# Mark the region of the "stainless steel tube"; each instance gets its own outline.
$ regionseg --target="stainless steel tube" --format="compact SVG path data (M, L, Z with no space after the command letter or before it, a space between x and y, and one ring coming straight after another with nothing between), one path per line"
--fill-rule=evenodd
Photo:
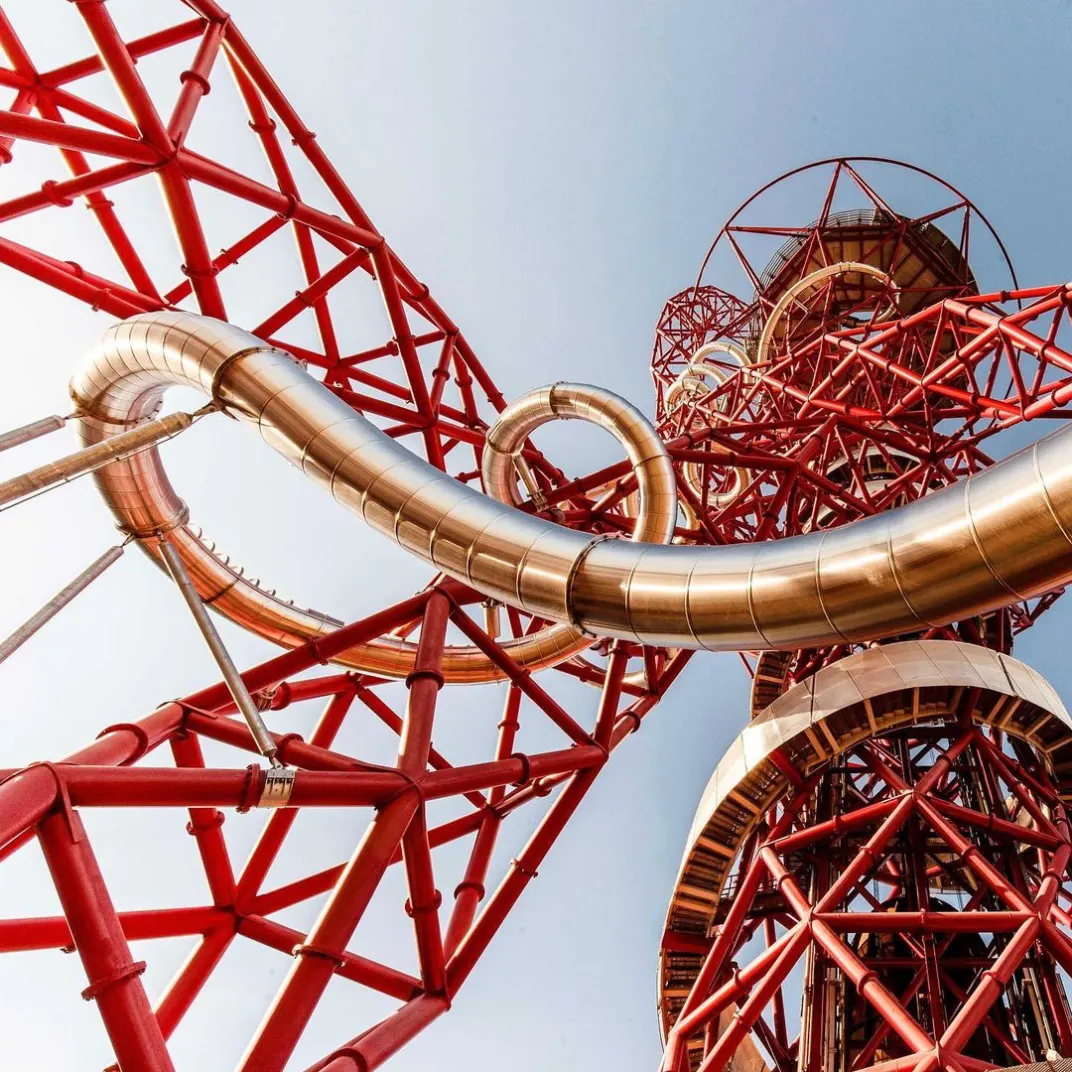
M123 459L173 437L192 425L199 415L180 412L145 422L103 441L0 483L0 507L5 507L97 470L114 461Z
M593 634L710 650L796 648L879 637L964 618L1042 593L1072 578L1072 429L1063 429L979 475L893 511L831 530L766 543L725 547L657 546L594 538L519 512L449 478L397 444L301 370L291 358L227 323L164 311L135 317L111 328L71 383L87 442L98 442L151 412L169 384L196 386L232 416L256 426L264 439L370 526L430 564L491 597L555 621L573 623ZM196 540L183 527L186 509L169 484L155 448L100 471L96 479L124 529L143 536L164 525L181 530L185 563L197 562ZM215 572L190 572L202 595L242 624L289 644L297 641L291 619L270 605L257 617L248 603L236 614Z
M676 479L672 463L658 432L630 403L606 390L588 385L557 383L528 393L505 409L488 432L482 458L481 475L486 492L500 502L518 505L523 501L516 483L520 474L534 499L538 490L523 463L521 452L528 437L541 426L554 421L576 419L599 426L616 437L626 450L639 488L639 508L632 536L634 542L668 544L673 534L677 515ZM559 623L539 632L544 644L575 654L589 647L593 638L575 625Z
M2 663L33 636L50 620L124 554L124 545L117 545L108 549L59 592L47 602L21 626L0 643L0 663Z
M160 547L167 569L183 597L212 655L237 706L248 726L260 753L276 764L277 748L242 678L199 595L191 581L176 550L163 538Z
M14 429L0 435L0 452L7 450L48 434L64 427L68 418L58 415L53 415Z

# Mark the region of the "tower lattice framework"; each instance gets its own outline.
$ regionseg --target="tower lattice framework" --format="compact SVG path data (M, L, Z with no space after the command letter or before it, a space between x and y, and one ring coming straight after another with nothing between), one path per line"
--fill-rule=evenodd
M448 1008L615 748L642 724L700 646L742 648L753 674L752 722L716 771L689 840L659 959L664 1069L941 1069L964 1072L1072 1053L1062 973L1072 968L1065 785L1070 719L1052 688L1010 655L1013 638L1048 608L1070 570L1063 558L1034 564L1027 532L1001 537L1023 547L1025 587L933 624L795 641L793 593L751 641L699 636L691 603L655 627L596 626L619 590L643 600L610 569L628 543L663 544L668 559L711 547L815 536L888 512L987 469L1019 423L1069 417L1072 359L1065 344L1071 295L1066 285L983 293L968 260L984 218L963 195L935 179L932 204L908 216L885 202L869 160L826 161L823 196L803 225L770 227L744 218L763 204L750 198L715 243L739 256L747 300L702 278L669 302L657 330L655 428L623 400L580 384L539 392L510 408L462 332L382 236L296 112L229 16L212 2L189 0L180 20L132 37L105 3L75 2L62 13L84 24L89 54L38 67L16 24L0 13L7 109L0 113L0 261L119 320L74 389L85 450L62 463L91 469L127 536L66 590L64 603L134 544L170 570L220 665L224 680L116 725L64 760L0 772L0 860L39 842L64 914L0 921L0 951L75 949L121 1070L169 1070L168 1040L228 951L254 941L294 960L239 1064L245 1072L286 1068L328 986L365 986L398 1004L377 1022L348 1025L312 1069L348 1072L377 1068ZM463 567L447 560L420 593L350 622L292 603L236 566L192 523L161 469L155 445L183 429L148 410L121 410L137 383L201 375L211 404L188 421L240 415L274 443L273 396L252 414L249 401L273 376L311 400L302 465L340 410L369 418L370 455L401 442L428 466L401 461L384 500L356 478L341 491L372 526L416 553L423 524L407 474L437 488L427 466L516 509L590 539L564 575L529 555L512 590L479 554ZM118 912L80 815L112 806L180 809L206 875L204 903ZM269 877L302 809L361 808L369 819L348 860L274 887ZM436 713L478 681L500 686L504 711L479 762L453 763L431 743ZM630 456L580 478L563 472L528 439L538 423L570 415L615 431ZM391 868L403 870L416 962L385 964L354 949L353 935ZM198 121L215 99L238 101L266 167L260 180L198 146ZM30 220L83 206L108 246L99 263L81 264L26 237ZM193 952L169 986L150 1003L130 941L188 935ZM203 609L206 604L286 650L238 675ZM335 748L342 727L372 718L399 734L397 759L385 764ZM543 818L498 884L490 879L497 839L515 811L539 810ZM293 297L258 279L258 256L296 256L303 284ZM164 255L140 217L144 187L159 193L177 249ZM236 860L222 825L266 816L251 854ZM278 913L326 893L323 909L306 934L280 923ZM318 701L325 709L308 740L287 730L288 708ZM0 499L45 490L54 476L36 472L0 488ZM445 876L432 852L454 842L466 846L461 872ZM560 703L553 682L563 676L585 684L587 701ZM564 604L522 588L545 568ZM934 575L936 607L971 605ZM56 418L4 439L5 448L65 423ZM744 246L758 236L778 247L755 264ZM48 613L4 645L4 658L46 622ZM342 311L381 308L382 329ZM294 343L300 321L315 324L315 343ZM1068 537L1061 506L1047 500L1056 527ZM399 680L407 691L402 705L384 698ZM247 313L251 277L262 309Z

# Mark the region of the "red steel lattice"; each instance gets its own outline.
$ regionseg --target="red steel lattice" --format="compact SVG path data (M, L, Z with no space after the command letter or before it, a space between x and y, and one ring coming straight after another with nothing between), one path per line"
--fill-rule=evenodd
M236 936L296 955L294 965L241 1063L243 1070L284 1068L329 981L338 975L398 1000L399 1011L362 1031L312 1066L339 1072L377 1067L447 1008L613 750L667 692L691 655L618 642L557 669L600 689L589 713L568 712L502 649L494 629L469 613L479 594L439 578L426 591L246 671L244 681L269 718L294 703L329 700L310 739L276 733L280 758L297 771L289 808L271 815L245 865L236 868L220 828L223 808L247 809L261 798L264 769L206 766L201 740L257 751L224 685L213 685L134 722L106 729L97 741L62 762L0 773L0 857L40 840L65 916L0 921L0 951L75 947L123 1072L172 1068L165 1044ZM0 202L0 224L86 203L115 260L87 266L0 236L0 262L116 317L177 306L226 320L245 265L292 237L304 286L283 302L277 294L246 327L303 360L345 401L464 481L475 481L488 420L505 402L463 334L383 238L229 17L209 0L190 0L194 17L139 38L125 39L102 2L75 3L96 53L47 71L37 67L8 18L0 13L0 40L10 64L0 72L11 106L0 114L0 166L18 183L20 154L32 142L58 149L55 176ZM699 347L724 338L747 348L777 304L775 281L802 273L791 256L767 278L743 259L758 296L749 303L702 283L674 298L660 326L655 363L662 425L692 517L678 524L678 540L709 543L772 538L877 512L989 464L986 441L1025 419L1066 417L1072 390L1072 356L1057 343L1072 297L1065 286L980 295L966 269L967 226L955 244L966 270L952 285L844 294L844 280L815 288L791 309L767 360L745 375L730 366L723 382L670 413L664 394ZM79 809L120 805L186 808L206 875L210 904L117 913L79 818ZM507 680L503 719L487 762L453 767L431 744L442 681L438 665L449 625L486 653ZM1016 936L998 970L1015 967L1041 932L1063 965L1067 940L1052 921L1068 853L1068 827L1036 771L1031 807L1053 807L1041 836L1038 884L1025 895L979 864L978 875L1008 907L988 915ZM549 517L594 532L629 533L634 482L626 462L572 480L531 447L525 452ZM263 885L301 807L372 808L372 823L347 862L272 890ZM777 838L791 838L792 806L746 872L743 889L766 877L783 887L797 921L764 963L785 970L822 931L827 952L839 951L835 901L794 890ZM351 952L349 942L385 872L402 864L419 960L416 975ZM195 148L197 116L229 71L272 179L264 183ZM420 638L404 713L384 702L376 679L348 672L299 677L350 645L392 632ZM871 815L927 820L952 852L969 853L970 815L920 803L920 785L945 784L948 766L876 770L882 796ZM159 183L181 254L163 281L123 205L127 187ZM196 949L154 1008L148 1002L128 941L178 935L196 936ZM387 768L332 749L339 727L358 710L379 718L401 737L397 764ZM497 889L486 896L487 871L502 820L554 793L542 822ZM761 1028L761 990L726 1035L712 1034L704 1068L720 1068L745 1033L758 1032L775 1052L787 1050L786 1030ZM199 199L208 190L261 217L214 256ZM362 285L381 300L387 326L381 339L358 341L334 304ZM1049 596L994 623L959 623L948 635L1004 646L1049 603ZM889 210L851 162L839 162L817 226L787 234L810 265L840 179L854 176L876 212ZM464 837L472 840L451 911L442 908L431 850ZM559 749L522 754L516 745L522 707L527 718L546 717L563 737ZM149 93L137 62L164 53L185 62L167 98ZM324 892L329 899L309 933L295 932L270 917ZM905 1019L904 1004L878 1003L883 1022L920 1051L936 1041ZM953 1054L956 1034L914 1067L976 1068ZM428 804L450 796L466 809L440 826L429 825ZM88 85L106 74L120 93L122 112L101 104ZM726 930L707 957L712 984L738 936ZM786 683L841 652L801 653ZM948 746L949 760L992 744L965 733ZM288 342L293 325L311 315L318 344ZM959 1028L987 1017L986 1000L966 998ZM737 494L718 504L729 466L749 475ZM539 624L510 609L504 615L514 637ZM165 744L175 767L138 765ZM878 488L865 467L876 457L890 471ZM839 952L862 992L870 979ZM893 213L886 222L904 238L908 224ZM686 476L689 465L701 472L697 493ZM934 225L949 209L909 222ZM297 159L316 180L298 183ZM917 925L893 912L904 935Z

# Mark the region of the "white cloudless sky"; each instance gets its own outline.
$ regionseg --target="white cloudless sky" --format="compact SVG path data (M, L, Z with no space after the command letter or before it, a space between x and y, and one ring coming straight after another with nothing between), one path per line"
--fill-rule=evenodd
M777 173L812 159L841 154L899 156L937 172L967 191L1001 231L1025 285L1060 282L1072 275L1072 215L1067 206L1070 24L1068 0L853 3L551 0L544 4L236 0L233 16L384 234L459 324L507 397L560 378L603 384L651 410L648 366L654 325L665 298L691 283L710 239L737 202ZM716 760L747 719L748 682L735 656L700 656L638 735L621 748L445 1017L393 1060L390 1069L460 1072L654 1069L658 1058L654 971L663 918L693 809ZM0 670L0 768L65 754L110 724L130 720L217 677L174 590L144 559L132 553ZM352 619L405 596L425 582L425 571L332 506L241 428L214 418L166 449L169 470L204 526L229 550L289 595ZM0 957L0 1068L15 1072L102 1068L111 1058L94 1010L77 996L85 984L77 958L45 952ZM0 392L0 428L65 410L67 377L108 320L5 269L0 274L4 375ZM10 631L116 536L86 481L0 515L0 634ZM181 815L90 815L93 842L121 909L204 902L203 877ZM229 957L173 1040L179 1069L219 1072L232 1068L290 962L284 955L243 943ZM291 1065L300 1069L392 1008L336 980ZM57 0L15 0L4 5L19 31L55 64L90 51L72 6ZM474 759L493 735L501 693L487 688L445 698L436 743ZM358 816L336 813L303 819L280 879L344 859L360 833ZM414 958L396 875L354 939L354 949L407 967ZM17 916L58 912L34 845L0 867L0 915ZM1061 603L1016 649L1070 697L1072 678L1065 650L1072 606ZM79 260L92 254L83 207L21 221L7 232ZM140 945L150 997L158 994L190 946L179 940ZM613 446L588 438L570 455L572 427L553 439L557 461L579 474L613 457ZM109 4L117 19L156 25L185 17L178 3ZM3 477L76 442L69 432L0 458ZM282 302L296 287L283 264L248 283L251 309L264 288ZM268 657L268 646L229 627L224 635L242 666ZM260 817L230 815L224 827L240 862ZM364 754L390 745L367 724L352 726L342 743ZM169 242L158 200L138 211L139 233ZM495 865L500 875L532 824L518 815ZM0 170L0 200L24 191L15 167ZM199 136L224 146L231 127L207 118ZM307 731L315 712L294 711L278 728ZM284 922L308 926L320 901L285 916ZM981 265L981 284L1003 285L994 264ZM561 693L578 706L594 703L590 690Z

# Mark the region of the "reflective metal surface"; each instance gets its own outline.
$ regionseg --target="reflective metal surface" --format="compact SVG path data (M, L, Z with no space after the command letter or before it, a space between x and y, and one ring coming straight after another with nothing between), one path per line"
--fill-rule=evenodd
M668 927L678 933L706 936L743 841L790 784L770 757L777 750L785 763L804 775L860 742L915 723L970 717L976 722L997 725L1006 733L1026 740L1048 757L1057 775L1072 769L1072 719L1055 691L1041 675L1017 659L980 646L943 640L903 642L873 647L832 664L786 692L749 723L721 759L704 792L694 820L668 914ZM664 1034L683 1000L660 969L660 1011Z
M167 385L182 383L213 393L212 380L229 356L244 361L257 352L281 356L302 382L311 382L289 358L229 325L181 314L139 318L136 333L112 331L70 388L87 415L81 427L86 444L111 443L134 422L148 420ZM295 606L246 576L188 523L188 509L171 487L156 450L99 473L97 481L122 530L138 537L142 549L158 560L161 546L153 533L165 531L203 599L238 624L280 644L294 645L337 628L343 622L320 612ZM514 453L537 426L555 419L582 419L607 429L622 445L631 459L638 483L635 540L667 543L673 531L676 494L674 471L661 439L639 411L615 394L587 385L559 384L524 397L503 412L489 432L490 450L485 451L484 481L491 493L505 501L518 501L513 475ZM531 670L546 668L588 648L592 638L569 624L558 624L519 638L502 638L499 643L519 665ZM384 677L405 677L412 669L417 645L387 635L369 644L354 647L332 661ZM445 648L443 670L445 681L471 683L501 679L502 671L474 646L456 645ZM400 518L396 532L403 547L412 523ZM406 460L417 460L403 449L397 453ZM462 487L443 476L448 488Z
M551 421L576 419L591 423L611 433L625 449L638 484L638 506L632 538L633 542L669 544L674 531L677 512L676 479L672 463L660 435L636 408L616 394L590 385L559 383L528 393L505 409L488 432L482 456L482 479L486 492L500 502L519 506L523 500L517 485L522 448L530 434ZM538 647L575 655L589 646L593 638L571 624L555 624L525 640Z
M891 276L880 268L858 261L843 261L819 269L798 280L782 294L765 322L756 350L755 364L766 365L767 353L775 334L791 305L798 304L800 295L827 279L843 276L850 273L869 277L888 285L894 297L899 289ZM895 313L897 307L893 306L888 313Z
M112 327L71 384L87 443L97 442L152 414L168 384L198 387L230 415L256 426L264 440L378 532L487 596L596 635L710 650L796 648L870 639L966 618L1051 589L1072 579L1072 429L1063 429L974 477L893 511L834 529L769 543L716 547L656 546L592 537L522 513L452 479L401 447L305 373L292 359L233 326L183 313L151 313ZM156 450L151 450L103 469L96 478L122 528L141 537L168 529L202 597L240 624L283 644L294 644L340 624L315 612L299 610L252 585L220 562L186 525L186 508L168 481ZM411 660L408 646L383 640L340 661L370 672L398 676ZM465 667L452 666L454 680L464 680Z

